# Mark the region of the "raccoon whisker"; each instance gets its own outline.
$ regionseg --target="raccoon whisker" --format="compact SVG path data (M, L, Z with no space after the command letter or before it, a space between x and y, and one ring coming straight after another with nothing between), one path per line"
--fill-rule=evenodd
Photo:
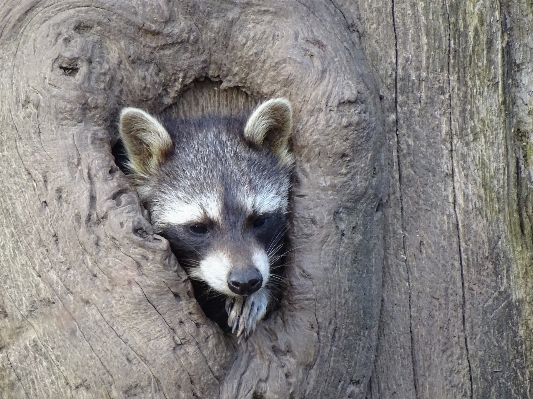
M271 241L270 245L269 243L269 248L270 248L280 242L284 237L287 232L287 228L282 228L273 238Z
M274 253L268 255L270 260L271 260L271 263L273 263L283 257L284 257L292 251L290 250L288 250L284 252L279 254ZM278 249L278 250L281 249L281 245Z
M287 231L288 229L285 225L284 227L280 228L272 238L270 242L269 247L276 244L282 238Z
M281 285L275 284L271 284L272 285L266 287L271 288L266 290L268 296L270 300L274 301L278 301L279 300L274 293L274 291L278 289L278 287L281 287Z
M274 281L269 281L265 287L268 288L268 292L269 292L272 299L279 300L280 298L275 293L284 288L287 287L288 282L285 280L278 280Z
M270 277L271 278L275 280L283 280L286 278L283 275L279 274L271 274ZM270 282L270 279L269 280Z
M285 257L292 252L297 249L305 247L302 245L294 248L290 248L285 251L285 252L278 254L276 254L277 251L281 249L284 245L279 245L275 250L270 253L267 253L268 258L271 265L275 264L280 259ZM283 265L281 265L273 268L271 266L271 270L273 270ZM289 264L285 260L284 265L285 265Z
M268 255L269 265L271 266L276 264L283 256L281 255L271 254L273 255Z
M269 269L272 271L277 270L275 269L285 268L291 266L293 266L293 263L287 262L285 262L281 264L276 266L273 266Z
M188 247L190 248L200 256L201 256L200 252L192 245L186 242L184 243L187 244Z
M273 284L268 287L269 289L267 290L269 299L273 301L279 301L280 298L275 295L274 292L278 290L283 288L284 287L280 284Z
M267 295L269 298L269 300L274 300L276 299L271 290L267 290Z
M278 255L280 256L285 256L297 250L307 247L306 245L300 245L300 246L288 248L286 251L281 254Z
M271 275L269 279L269 282L284 282L285 280L286 279L282 276L276 275Z
M277 233L273 238L267 247L266 250L267 253L276 252L271 249L278 244L283 238L288 229L287 227L283 227L285 228L280 229Z
M291 252L297 250L308 248L310 246L307 244L301 244L303 245L293 246L289 246L288 252Z
M276 264L278 260L282 259L284 256L282 253L281 255L277 255L271 256L269 258L269 263L271 266Z
M268 248L267 251L268 254L274 254L280 250L286 244L282 242L282 243L275 247L273 246Z
M268 257L269 264L271 267L276 264L279 260L283 258L285 256L282 254L269 254Z

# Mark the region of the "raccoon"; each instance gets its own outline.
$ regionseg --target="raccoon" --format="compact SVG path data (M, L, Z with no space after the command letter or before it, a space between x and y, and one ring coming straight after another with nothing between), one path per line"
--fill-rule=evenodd
M128 160L127 168L141 201L149 212L154 231L168 240L174 254L191 279L195 295L206 315L217 322L226 331L230 331L241 339L250 337L259 322L274 305L278 297L285 244L291 173L294 161L289 149L289 140L292 128L292 112L290 102L283 98L275 98L260 104L250 115L225 115L218 113L161 121L141 109L125 107L120 114L119 131Z

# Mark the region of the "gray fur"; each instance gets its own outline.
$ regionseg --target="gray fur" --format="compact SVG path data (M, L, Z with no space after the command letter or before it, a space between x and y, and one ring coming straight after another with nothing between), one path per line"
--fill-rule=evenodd
M227 296L225 307L230 328L239 337L247 337L254 331L257 321L263 318L269 305L269 289L270 265L279 258L280 241L284 236L291 172L293 161L288 149L288 140L292 124L290 104L286 99L274 99L260 106L251 116L210 114L184 119L165 121L161 124L149 116L132 128L125 121L145 115L144 111L128 108L121 113L120 131L123 141L129 144L126 148L133 179L141 200L149 210L155 231L168 238L176 255L192 278L207 283L210 288ZM227 277L232 269L250 267L260 271L262 278L259 290L245 296L238 295ZM130 143L142 143L146 147L139 151ZM173 150L169 150L165 132L171 140Z

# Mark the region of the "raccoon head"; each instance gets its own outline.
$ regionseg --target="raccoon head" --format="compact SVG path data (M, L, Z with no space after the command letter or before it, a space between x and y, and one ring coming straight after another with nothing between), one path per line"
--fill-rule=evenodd
M230 296L248 296L266 286L269 281L272 266L280 258L286 227L286 216L293 158L289 151L288 143L292 127L291 105L286 99L278 98L263 103L247 118L208 115L200 118L162 123L142 110L127 107L120 114L120 134L129 159L128 167L141 200L149 211L156 232L167 238L175 255L192 278L203 282L217 292Z

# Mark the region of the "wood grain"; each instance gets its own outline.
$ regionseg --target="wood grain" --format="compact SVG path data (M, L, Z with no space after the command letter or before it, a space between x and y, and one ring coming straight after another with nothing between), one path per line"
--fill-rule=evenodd
M359 46L338 9L319 2L259 2L29 1L7 1L0 10L0 76L1 170L0 222L1 228L0 389L7 398L35 397L126 398L363 398L373 367L378 328L384 251L383 208L386 193L385 136L376 85ZM221 88L239 89L258 99L284 95L294 104L296 121L293 144L297 162L292 205L291 257L282 309L263 323L246 345L239 345L204 316L193 297L190 285L164 239L153 234L128 180L115 165L110 149L117 139L117 115L122 106L136 106L158 115L174 105L191 82L207 78L221 83Z

